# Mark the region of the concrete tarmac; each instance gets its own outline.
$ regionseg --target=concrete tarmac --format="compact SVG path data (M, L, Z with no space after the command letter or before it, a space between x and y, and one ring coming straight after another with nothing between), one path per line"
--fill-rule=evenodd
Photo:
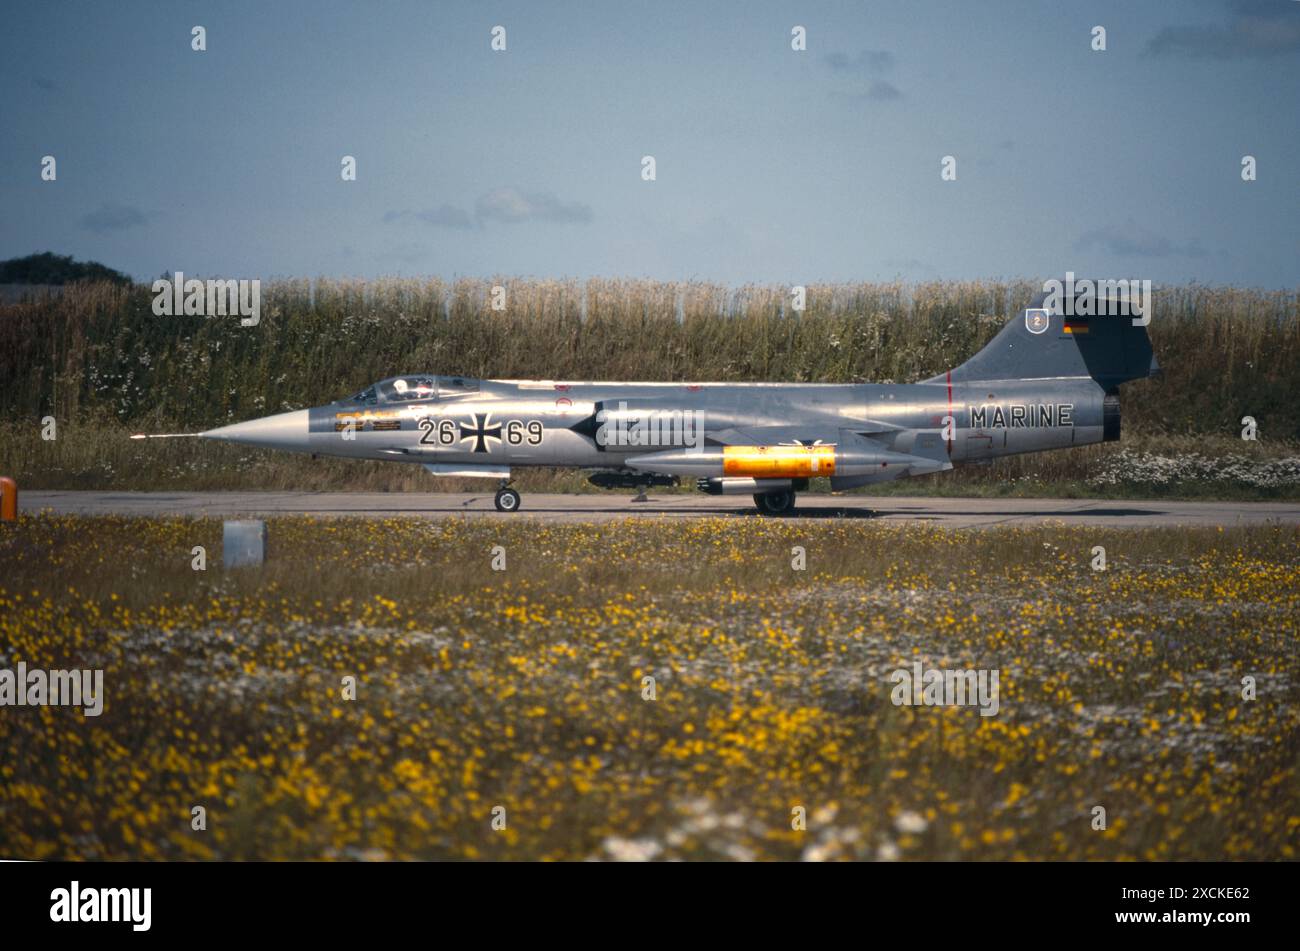
M494 490L478 493L221 492L26 491L19 494L20 512L90 515L229 517L291 515L446 518L451 517L533 518L558 522L598 522L629 517L695 518L712 516L758 518L749 496L710 496L702 494L650 494L646 502L634 502L630 490L596 494L523 494L521 509L515 514L498 513L493 506ZM1300 503L1102 500L836 496L800 494L794 518L866 518L885 523L907 523L954 527L978 527L1056 523L1102 527L1140 527L1174 526L1225 527L1249 524L1300 525Z

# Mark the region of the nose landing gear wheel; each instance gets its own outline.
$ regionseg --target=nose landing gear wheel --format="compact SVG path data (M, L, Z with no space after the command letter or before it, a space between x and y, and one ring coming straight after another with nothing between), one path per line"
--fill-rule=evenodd
M793 512L795 504L795 492L791 490L778 490L764 493L758 493L753 496L759 514L769 516L780 516L787 515Z
M513 489L503 487L497 491L494 501L495 506L498 511L505 512L514 512L518 510L521 501L519 493Z

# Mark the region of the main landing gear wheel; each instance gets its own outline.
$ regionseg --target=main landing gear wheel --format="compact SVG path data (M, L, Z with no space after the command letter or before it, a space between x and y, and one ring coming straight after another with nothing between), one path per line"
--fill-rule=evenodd
M757 493L753 497L759 513L768 516L781 516L790 514L795 508L795 492L791 490L778 490L764 493Z
M494 503L497 510L503 512L514 512L518 510L521 501L519 493L511 488L503 487L496 492Z

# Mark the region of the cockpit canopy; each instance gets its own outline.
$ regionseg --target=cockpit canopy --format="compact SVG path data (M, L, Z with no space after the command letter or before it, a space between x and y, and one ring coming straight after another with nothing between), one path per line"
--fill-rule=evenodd
M436 400L438 391L436 377L412 377L391 378L375 385L381 403L397 403Z
M446 399L465 394L479 392L479 381L460 377L438 377L422 375L387 378L348 398L345 402L372 406L381 403L405 403Z

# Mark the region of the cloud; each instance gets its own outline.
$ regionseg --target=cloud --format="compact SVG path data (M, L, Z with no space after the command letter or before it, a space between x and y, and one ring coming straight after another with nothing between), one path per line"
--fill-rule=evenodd
M390 210L382 216L385 223L409 222L414 221L432 226L460 230L472 229L476 221L480 226L487 222L505 223L509 224L533 221L565 223L585 223L592 220L592 212L589 206L578 202L564 202L550 192L526 193L512 187L502 187L486 193L477 199L473 215L457 206L445 203L434 209L419 210Z
M888 101L897 100L902 98L902 93L892 84L884 80L872 81L867 93L867 98L878 101Z
M832 71L841 73L880 74L892 69L895 61L893 53L885 50L864 50L854 57L838 52L825 55L822 59Z
M419 211L388 211L383 218L384 223L413 220L432 226L463 230L471 228L473 223L469 214L461 208L445 203L437 208Z
M841 92L849 100L868 100L878 102L896 101L903 98L902 92L892 83L884 79L883 75L892 71L895 64L894 54L886 50L864 50L853 56L837 51L823 56L822 61L833 73L845 79L847 88Z
M592 212L589 206L576 202L563 202L551 193L525 193L511 187L497 189L482 196L476 201L475 214L480 222L493 221L501 223L517 223L531 221L542 221L564 223L585 223L592 220Z
M1147 52L1157 55L1180 55L1194 58L1231 59L1266 58L1300 53L1300 3L1271 0L1227 0L1227 22L1210 26L1167 26L1147 43Z
M82 226L97 234L105 234L122 231L146 224L147 216L136 207L114 203L102 203L99 208L81 217Z
M1076 250L1084 251L1099 248L1120 257L1159 258L1175 256L1197 258L1205 257L1206 253L1196 239L1180 244L1164 236L1130 226L1122 229L1097 229L1084 233L1075 244Z

